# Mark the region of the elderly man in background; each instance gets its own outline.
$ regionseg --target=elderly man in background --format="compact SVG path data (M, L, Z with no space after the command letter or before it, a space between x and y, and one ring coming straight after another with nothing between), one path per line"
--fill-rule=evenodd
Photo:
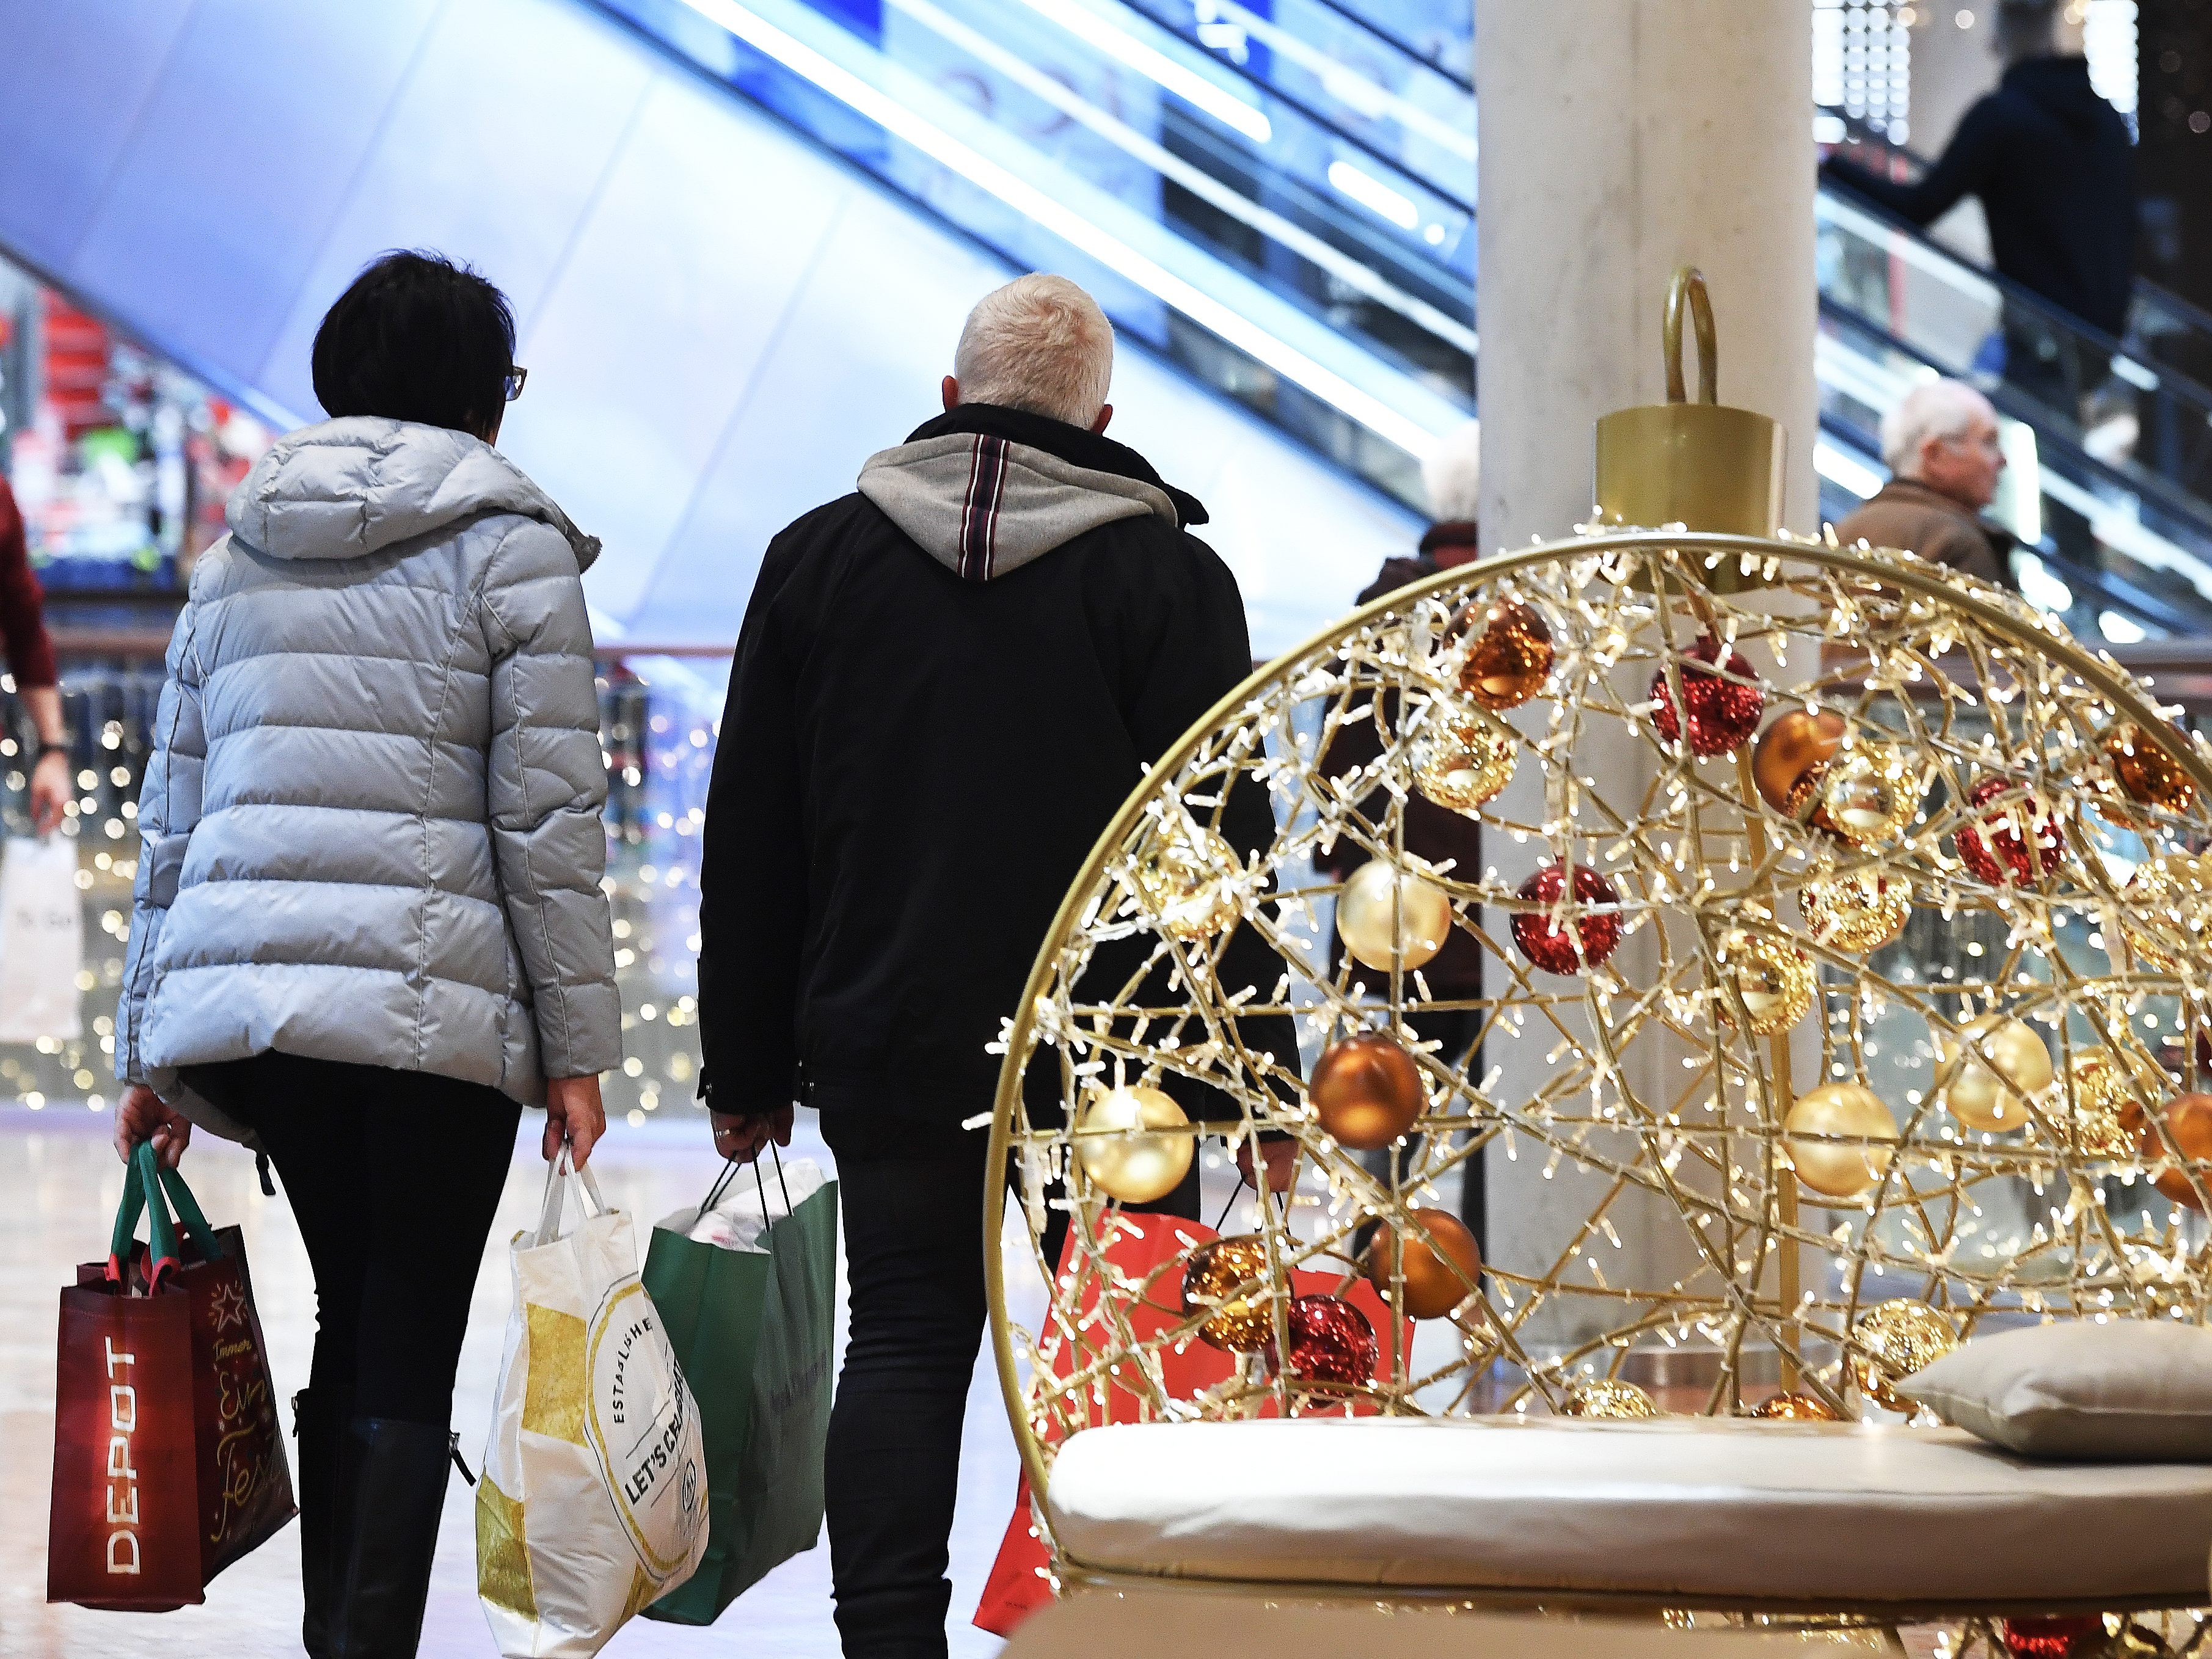
M947 1564L966 1397L984 1325L984 1136L962 1123L991 1109L1000 1063L991 1052L1070 881L1142 771L1249 672L1251 655L1240 592L1227 565L1188 531L1206 515L1132 450L1106 438L1114 332L1093 299L1066 278L1032 274L984 296L965 322L938 415L862 466L855 491L796 520L767 548L738 645L703 831L699 990L704 1092L723 1156L747 1159L789 1134L795 1098L817 1108L842 1184L851 1330L830 1430L825 1489L836 1617L847 1656L901 1659L946 1653ZM1240 854L1270 844L1275 824L1264 788L1227 790L1218 829ZM1250 928L1236 929L1217 969L1226 987L1273 984L1281 963ZM1270 1184L1288 1185L1293 1142L1267 1148ZM1196 1169L1160 1208L1196 1215ZM1056 1062L1039 1104L1059 1100Z
M2005 464L1995 410L1982 393L1956 380L1939 380L1916 387L1884 416L1880 428L1883 459L1894 475L1881 490L1834 527L1840 542L1904 549L1929 560L2005 586L2014 586L2009 563L2014 535L1981 514L1992 501Z

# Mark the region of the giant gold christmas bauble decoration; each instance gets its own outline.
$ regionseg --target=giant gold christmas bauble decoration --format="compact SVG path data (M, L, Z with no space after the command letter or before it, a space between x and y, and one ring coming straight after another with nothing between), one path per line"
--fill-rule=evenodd
M1939 1032L1937 1038L1939 1076L1958 1061L1960 1068L1943 1091L1943 1104L1967 1128L1995 1133L2018 1129L2028 1121L2028 1098L2049 1086L2055 1076L2051 1054L2042 1038L2021 1020L1989 1014L1960 1029L1957 1040Z
M1777 812L1792 812L1792 799L1804 781L1832 758L1841 746L1848 728L1845 720L1838 714L1801 710L1785 714L1771 723L1756 744L1753 759L1753 778L1759 794Z
M1957 1330L1948 1316L1923 1303L1906 1297L1881 1303L1863 1316L1853 1328L1849 1363L1852 1379L1861 1391L1887 1410L1910 1413L1915 1404L1895 1393L1893 1386L1951 1352L1957 1346Z
M1898 1127L1890 1109L1871 1090L1855 1083L1832 1083L1805 1092L1793 1103L1785 1118L1785 1145L1801 1184L1827 1197L1854 1198L1878 1182L1888 1169Z
M1405 1294L1401 1313L1414 1319L1439 1318L1449 1314L1470 1295L1482 1269L1475 1239L1458 1218L1437 1208L1415 1208L1407 1214L1427 1229L1425 1236L1415 1230L1404 1234L1401 1269ZM1365 1267L1369 1279L1387 1303L1393 1300L1393 1240L1398 1236L1387 1224L1377 1230L1367 1250Z
M1499 793L1512 779L1520 741L1511 730L1472 718L1454 719L1441 712L1412 746L1414 787L1431 802L1449 810L1471 815Z
M1104 1194L1125 1203L1152 1203L1176 1190L1191 1168L1196 1139L1188 1133L1165 1133L1188 1129L1188 1119L1178 1103L1160 1090L1146 1086L1119 1086L1093 1100L1081 1113L1076 1127L1075 1152L1085 1176Z
M2105 736L2101 749L2113 775L2130 800L2172 813L2185 812L2194 801L2196 789L2187 773L2160 744L2146 737L2132 722L2116 722Z
M1911 915L1912 893L1910 881L1904 874L1861 868L1808 880L1798 891L1798 905L1814 941L1840 951L1862 954L1879 948L1899 937Z
M1365 966L1386 972L1393 967L1394 953L1406 972L1418 969L1434 958L1449 938L1452 912L1449 898L1442 888L1411 871L1396 872L1389 861L1376 860L1363 866L1346 879L1338 900L1335 927L1349 953Z
M1459 678L1460 689L1493 713L1512 708L1534 696L1542 688L1552 669L1555 652L1549 626L1533 605L1510 600L1492 606L1486 614L1485 630L1471 647Z
M1629 1420L1656 1419L1663 1414L1646 1390L1634 1383L1613 1379L1581 1381L1571 1385L1559 1409L1562 1417L1592 1419Z
M2178 961L2167 945L2189 939L2212 936L2212 860L2179 851L2149 858L2137 866L2123 888L2121 927L2129 945L2143 964L2160 971L2174 972Z
M1319 1057L1307 1091L1321 1127L1345 1146L1366 1152L1389 1146L1412 1128L1426 1102L1419 1066L1401 1044L1384 1032L1359 1032L1332 1044Z
M2144 1157L2166 1164L2154 1176L2156 1187L2166 1197L2192 1210L2203 1210L2203 1200L2183 1164L2197 1166L2193 1172L2198 1181L2212 1187L2212 1170L2201 1167L2212 1162L2212 1094L2186 1093L2168 1102L2163 1114L2166 1133L2162 1137L2154 1123L2145 1121L2140 1140Z
M1242 869L1239 861L1223 837L1208 827L1178 824L1161 830L1135 862L1132 874L1147 909L1158 916L1162 930L1181 939L1195 940L1217 933L1235 921L1238 908L1232 883Z
M1919 810L1919 793L1911 763L1893 744L1863 738L1826 765L1816 785L1820 812L1828 825L1853 845L1872 850L1884 849L1895 843Z
M1212 1239L1192 1251L1184 1266L1181 1305L1186 1316L1206 1316L1197 1334L1209 1346L1229 1352L1259 1352L1272 1340L1268 1260L1265 1241L1258 1236L1241 1235ZM1238 1294L1239 1286L1253 1285L1249 1293Z
M1815 989L1814 969L1809 958L1798 948L1771 936L1738 932L1724 936L1717 952L1718 971L1735 985L1755 1036L1768 1036L1795 1025L1811 1006ZM1731 1025L1735 1023L1734 1005L1723 990L1716 994L1712 1004L1721 1020Z

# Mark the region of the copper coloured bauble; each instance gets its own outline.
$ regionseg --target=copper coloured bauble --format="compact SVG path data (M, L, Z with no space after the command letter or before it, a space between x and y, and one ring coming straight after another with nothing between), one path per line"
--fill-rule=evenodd
M2141 1131L2141 1146L2145 1158L2166 1164L2154 1177L2158 1189L2168 1198L2189 1208L2201 1211L2205 1206L2190 1176L2212 1188L2212 1170L2203 1166L2212 1163L2212 1094L2186 1092L2167 1102L2162 1113L2166 1131L2162 1136L2155 1124L2146 1121ZM2185 1170L2183 1164L2196 1167Z
M1578 865L1574 869L1574 903L1566 906L1562 927L1552 914L1567 888L1565 866L1555 863L1544 865L1519 887L1518 897L1547 908L1516 912L1510 928L1516 945L1534 965L1549 973L1569 976L1603 963L1619 945L1622 931L1618 894L1610 883L1593 868ZM1609 907L1592 912L1588 907Z
M1735 751L1754 733L1765 706L1765 693L1749 659L1708 635L1682 654L1674 666L1686 708L1689 746L1696 756L1708 758ZM1663 667L1653 675L1649 693L1654 702L1653 722L1662 737L1670 743L1680 741L1682 731L1667 671Z
M1777 1394L1762 1401L1747 1413L1753 1418L1765 1420L1834 1422L1841 1420L1839 1413L1818 1396L1808 1393L1791 1391Z
M1554 647L1550 628L1536 608L1519 601L1505 601L1492 606L1486 615L1484 630L1471 647L1459 678L1460 690L1494 713L1512 708L1531 699L1544 687L1554 661Z
M1296 1296L1285 1310L1289 1349L1289 1375L1296 1380L1354 1388L1373 1382L1380 1352L1373 1325L1360 1309L1340 1297L1318 1293ZM1272 1338L1268 1348L1271 1363L1273 1358Z
M2027 883L2058 866L2063 840L2056 819L2014 781L1992 775L1979 780L1968 789L1968 802L1973 808L1990 807L1986 812L1978 811L1955 830L1954 840L1960 860L1976 878L1994 886ZM1990 806L2002 796L2002 804Z
M1848 726L1844 718L1835 714L1796 710L1779 715L1759 737L1753 756L1753 780L1760 797L1776 811L1790 812L1792 793L1812 774L1834 757L1842 745Z
M1181 1305L1186 1316L1206 1316L1197 1334L1206 1345L1229 1352L1260 1352L1272 1338L1270 1277L1266 1244L1258 1235L1238 1235L1210 1240L1192 1251L1184 1266Z
M1910 1413L1915 1404L1895 1392L1895 1385L1951 1352L1957 1346L1957 1329L1948 1316L1922 1302L1905 1297L1880 1303L1860 1317L1852 1330L1848 1369L1859 1390L1887 1410Z
M2130 800L2171 813L2183 812L2195 801L2196 788L2187 772L2166 748L2130 722L2117 722L2105 735L2101 749L2113 776Z
M1405 1291L1401 1313L1415 1319L1439 1318L1448 1315L1472 1293L1481 1272L1480 1255L1473 1235L1455 1215L1433 1208L1413 1208L1407 1215L1426 1231L1413 1230L1405 1233L1401 1267ZM1393 1244L1398 1235L1387 1224L1376 1231L1365 1255L1367 1278L1387 1302L1394 1301Z
M1399 1042L1383 1032L1364 1031L1330 1044L1317 1060L1307 1092L1322 1128L1346 1147L1366 1152L1389 1146L1412 1129L1426 1101L1418 1063Z

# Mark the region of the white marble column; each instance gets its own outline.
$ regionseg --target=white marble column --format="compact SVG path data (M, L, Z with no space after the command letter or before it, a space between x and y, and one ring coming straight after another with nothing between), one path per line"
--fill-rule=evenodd
M1719 400L1775 416L1789 430L1785 524L1800 532L1816 527L1814 251L1809 0L1492 0L1479 14L1476 66L1480 143L1479 399L1484 440L1482 538L1486 554L1567 534L1593 507L1593 422L1614 408L1664 401L1659 327L1668 276L1678 264L1699 266L1709 283L1720 337ZM1492 1152L1487 1174L1492 1258L1501 1266L1529 1272L1548 1265L1605 1185L1565 1165L1550 1178L1524 1144L1515 1163ZM1625 1277L1642 1283L1687 1252L1678 1221L1630 1205L1614 1212L1625 1249L1642 1258ZM1632 802L1654 757L1618 726L1577 762ZM1500 1068L1502 1097L1528 1099L1554 1064L1533 1033L1527 1041L1492 1040L1482 1063ZM1669 1099L1682 1080L1652 1043L1631 1084L1647 1100ZM1485 859L1516 884L1550 852L1501 837ZM1527 768L1499 807L1525 823L1542 816L1535 768ZM1626 942L1616 960L1633 983L1656 965L1650 930ZM1530 1334L1565 1341L1603 1317L1563 1307Z

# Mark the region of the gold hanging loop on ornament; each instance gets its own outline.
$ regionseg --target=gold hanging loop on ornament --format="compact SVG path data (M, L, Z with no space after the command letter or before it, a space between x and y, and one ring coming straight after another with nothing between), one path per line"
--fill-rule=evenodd
M1613 411L1600 418L1595 427L1595 497L1601 524L1655 528L1679 524L1693 532L1771 536L1781 519L1787 435L1780 422L1764 414L1718 403L1717 332L1705 283L1694 267L1678 268L1669 285L1662 330L1668 402ZM1700 560L1689 574L1712 592L1727 593L1765 585L1764 574L1725 555ZM1682 356L1682 315L1689 313L1699 356L1698 401L1688 402Z

